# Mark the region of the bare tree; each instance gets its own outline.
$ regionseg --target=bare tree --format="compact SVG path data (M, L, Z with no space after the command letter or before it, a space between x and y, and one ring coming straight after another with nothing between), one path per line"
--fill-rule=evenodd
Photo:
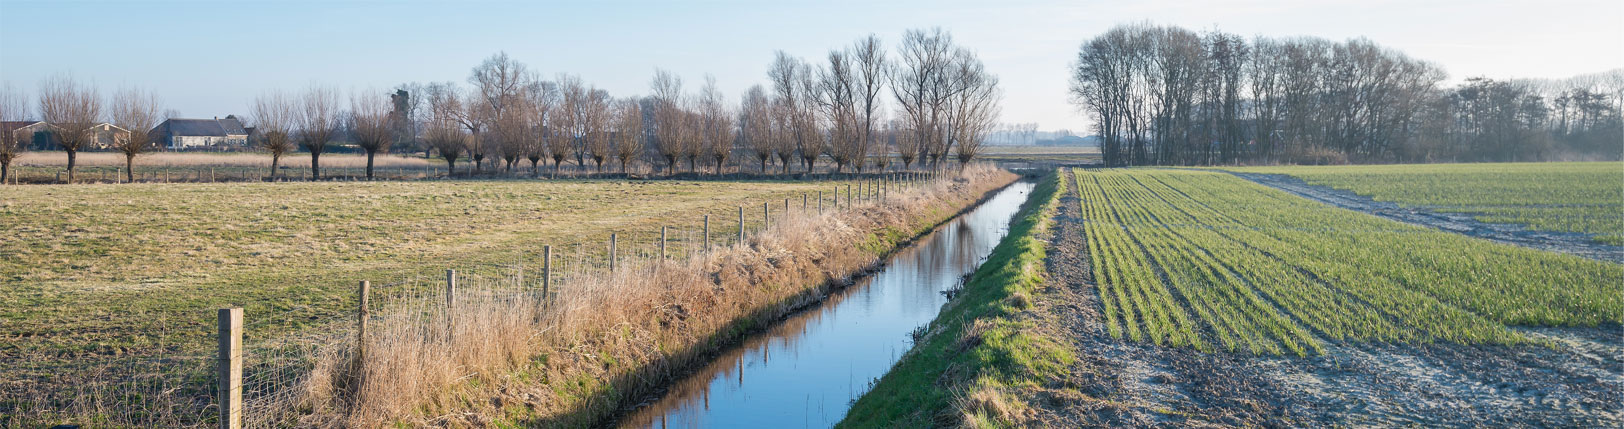
M138 155L153 148L149 132L160 122L161 109L158 97L150 92L134 88L117 91L112 100L112 120L115 125L128 131L124 138L115 138L114 147L124 155L126 162L125 170L127 182L134 182L133 167L133 159Z
M258 146L268 151L272 157L269 177L275 179L280 159L286 153L295 149L292 137L296 116L294 101L282 92L277 91L259 95L254 101L250 110L251 121L255 124L254 137Z
M549 140L547 122L549 116L555 113L558 102L557 85L551 82L538 82L529 93L530 111L527 136L526 157L532 164L532 176L540 177L539 165L542 160L547 158L549 154Z
M982 62L971 52L961 49L954 57L951 72L951 84L948 115L949 131L956 157L962 167L979 155L986 134L995 124L1000 112L1001 91L998 87L998 79L986 71Z
M469 111L464 123L473 135L472 148L476 172L490 148L480 136L482 127L472 126L475 117L481 117L480 125L495 128L521 125L521 121L506 120L510 114L518 114L513 110L522 108L527 88L537 80L524 64L512 59L504 52L500 52L486 59L472 70L468 80L474 87L478 103L468 103ZM504 131L497 128L494 132L496 139L500 139Z
M350 122L357 145L367 153L366 176L369 180L373 178L374 158L378 152L387 152L390 146L394 143L397 131L392 123L392 112L394 107L390 100L386 99L380 91L368 90L350 95Z
M739 137L743 146L749 149L758 160L763 174L767 173L768 163L774 156L777 144L773 135L773 109L772 102L761 85L754 85L746 93L742 100L739 115Z
M337 130L339 119L339 99L337 91L327 87L312 85L301 98L299 108L296 114L296 123L298 128L297 139L299 145L309 151L311 155L312 180L319 180L319 158Z
M727 159L731 156L735 141L735 127L732 115L728 110L724 96L716 86L714 76L707 75L705 86L701 89L700 102L700 113L701 117L704 147L703 151L715 164L715 174L722 174Z
M558 103L551 114L548 122L554 126L551 134L559 139L552 144L558 153L567 157L573 157L577 162L576 170L581 170L584 165L584 134L583 129L585 124L583 108L589 92L584 82L577 76L561 72L556 79Z
M685 126L683 122L685 114L682 104L684 99L681 78L665 70L656 69L655 76L651 82L651 92L650 99L653 109L653 138L651 142L655 150L666 162L669 169L668 174L676 172L676 160L686 152L683 146L685 140L683 135Z
M41 119L55 128L53 132L56 142L67 154L68 183L74 182L74 172L77 153L85 143L93 141L95 137L93 128L99 124L102 116L102 100L94 87L80 84L70 76L61 75L42 81L39 97Z
M888 64L883 46L877 36L872 34L856 42L851 51L851 60L855 61L856 73L854 77L857 90L857 105L862 114L861 138L857 152L859 157L857 165L858 172L862 171L863 164L862 160L874 154L874 131L877 116L883 113L882 108L883 101L880 94L887 78Z
M866 132L862 128L863 114L859 112L861 92L858 73L854 68L855 64L851 54L846 51L830 51L828 67L819 72L819 91L813 92L820 97L816 100L821 108L821 112L829 127L827 133L830 144L828 152L836 167L835 172L842 172L845 166L862 163L865 156L864 140Z
M580 109L581 113L583 137L587 154L594 161L597 172L601 173L603 169L603 164L611 155L611 132L612 126L611 105L613 101L607 91L592 87L588 87Z
M428 105L429 114L424 133L426 141L448 164L448 177L454 177L455 164L466 149L468 140L463 120L465 109L462 104L460 95L453 82L433 83L424 88L424 97Z
M914 156L903 155L906 169L912 158L922 163L933 160L946 151L946 133L941 129L949 96L947 86L949 65L953 50L951 35L937 27L928 32L921 30L910 30L906 32L898 51L899 62L894 65L889 75L893 96L903 113L898 116L907 123L904 128L914 133L910 140L918 144Z
M613 126L614 130L614 155L621 165L621 173L626 175L628 162L644 150L644 124L643 113L639 101L635 98L628 98L616 102Z
M27 148L27 141L24 136L20 135L18 130L28 115L27 97L9 83L0 86L0 184L5 184L8 176L11 163Z

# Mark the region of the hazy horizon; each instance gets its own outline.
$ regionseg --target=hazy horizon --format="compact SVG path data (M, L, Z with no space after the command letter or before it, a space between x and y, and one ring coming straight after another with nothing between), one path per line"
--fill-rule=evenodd
M477 2L452 7L422 2L267 3L135 2L0 2L0 79L32 96L43 78L64 73L95 84L106 94L126 85L150 89L186 118L244 114L252 97L271 89L297 90L316 82L345 90L386 89L405 82L466 81L468 70L490 55L503 50L549 79L561 72L573 73L617 96L646 93L655 68L671 69L695 90L706 74L714 74L731 103L751 84L766 84L766 69L776 49L821 64L826 53L873 32L892 50L904 30L939 26L952 32L957 43L976 50L1004 87L1003 122L1037 122L1043 130L1068 129L1086 136L1086 120L1067 100L1067 68L1082 42L1118 24L1145 22L1253 36L1310 36L1338 40L1361 37L1443 67L1452 83L1477 75L1496 79L1560 78L1624 68L1624 3L1595 1L1434 2L1426 3L1350 1L1306 2L1264 0L1180 5L1168 2L1109 4L1092 2L928 3L779 3L707 2L689 5L635 2L548 4ZM76 15L75 31L62 32L58 14Z

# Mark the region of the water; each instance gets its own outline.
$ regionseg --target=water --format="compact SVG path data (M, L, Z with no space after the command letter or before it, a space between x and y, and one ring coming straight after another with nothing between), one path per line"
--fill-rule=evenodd
M909 333L933 320L946 300L942 292L953 288L964 275L974 271L1006 233L1013 216L1034 186L1024 181L1004 189L977 208L947 224L909 248L896 252L882 270L835 294L819 306L797 314L722 355L701 370L672 386L663 398L632 413L623 422L624 427L829 427L839 421L856 398L867 391L870 382L883 375L910 346Z

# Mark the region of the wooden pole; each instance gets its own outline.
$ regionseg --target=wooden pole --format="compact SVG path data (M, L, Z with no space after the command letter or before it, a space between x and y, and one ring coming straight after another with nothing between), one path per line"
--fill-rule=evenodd
M448 338L454 338L455 330L456 281L456 270L449 268L446 272L446 298L447 308L446 312L447 316L447 328Z
M738 209L739 216L738 217L738 243L743 244L745 236L744 223L744 211L742 205Z
M611 233L609 245L609 256L608 260L609 270L611 273L615 271L616 265L617 241L617 233Z
M243 427L242 422L243 407L242 398L243 389L242 378L243 363L242 352L243 309L238 307L218 309L218 363L217 367L218 383L219 420L221 429L239 429Z
M542 283L542 298L545 302L550 299L551 258L552 254L552 250L550 245L544 245L543 258Z
M763 230L765 231L770 225L769 209L770 203L764 202L763 205Z
M817 209L819 214L822 214L824 210L823 205L824 200L823 193L820 189L818 192L818 200Z
M366 342L366 333L369 320L369 310L370 282L364 280L359 282L358 293L359 298L357 312L356 361L358 365L364 361ZM358 366L355 374L359 377L362 372Z
M808 199L808 194L803 191L803 199L802 210L803 214L806 214L809 208Z
M707 214L703 216L703 232L704 236L703 241L703 245L706 252L708 252L711 246L710 241L710 222L709 215Z
M662 261L666 259L666 244L668 231L668 227L662 226L659 246L659 250L660 258Z

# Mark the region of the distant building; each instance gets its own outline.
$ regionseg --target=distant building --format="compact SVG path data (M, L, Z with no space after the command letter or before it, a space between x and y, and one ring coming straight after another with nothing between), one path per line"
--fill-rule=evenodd
M204 119L168 119L153 129L150 134L154 142L170 150L192 150L214 148L234 148L246 146L248 142L248 131L236 116L228 116L224 118Z
M112 149L120 142L127 141L131 132L127 130L109 123L101 123L91 127L90 132L93 136L92 140L85 143L88 144L80 149L93 150L105 150Z
M35 150L61 150L57 139L52 135L62 131L61 127L40 121L10 121L0 123L0 130L7 130L12 134L12 138L24 141L26 145ZM123 141L129 137L129 131L109 123L99 123L89 128L93 138L85 143L79 150L104 150L113 148L119 142Z
M52 131L55 127L42 121L0 121L0 129L11 133L11 138L15 141L20 140L26 142L27 147L35 148L49 144L50 140L49 131Z

